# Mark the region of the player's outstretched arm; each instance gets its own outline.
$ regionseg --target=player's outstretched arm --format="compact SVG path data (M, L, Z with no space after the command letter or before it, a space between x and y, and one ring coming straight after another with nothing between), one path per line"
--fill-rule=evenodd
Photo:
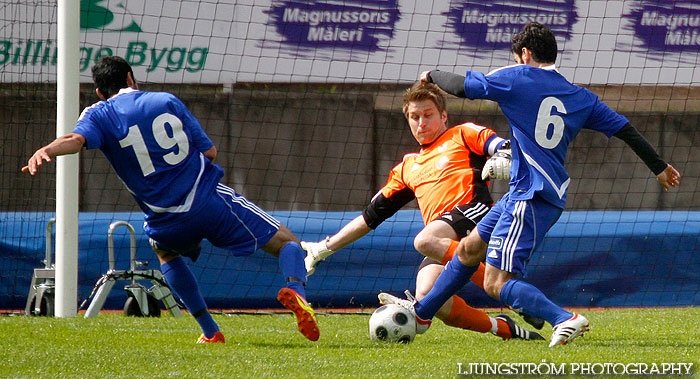
M681 177L679 172L672 166L669 163L666 168L662 172L657 175L657 179L662 186L668 191L672 187L676 187L680 185L680 179Z
M339 231L332 236L328 237L324 240L317 242L310 242L302 241L301 246L307 253L305 261L308 276L312 275L319 263L336 251L348 245L364 236L372 230L365 221L363 216L360 215L347 224Z
M659 182L666 190L680 185L680 174L674 167L664 161L644 137L633 127L628 123L615 134L613 135L622 140L629 145L632 149L644 162L651 171L656 175Z
M425 71L421 73L420 80L422 82L434 83L441 89L449 94L462 98L467 98L464 86L465 76L455 74L438 70L434 70L432 71Z
M22 172L27 172L31 175L35 175L41 165L42 165L44 161L51 162L53 157L79 152L86 141L82 135L75 133L71 133L58 138L49 144L39 149L30 157L26 166L22 167Z

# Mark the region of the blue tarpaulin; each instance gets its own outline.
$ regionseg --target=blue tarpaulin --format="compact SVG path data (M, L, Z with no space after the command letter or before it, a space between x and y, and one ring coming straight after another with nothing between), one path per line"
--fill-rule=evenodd
M588 212L565 212L530 260L526 280L537 286L555 302L567 307L643 307L700 305L700 212L674 211L619 212L615 211L592 211ZM341 250L321 264L314 275L309 278L307 289L309 300L320 307L372 307L377 305L376 293L386 291L400 294L405 289L415 290L415 274L423 257L413 249L413 238L424 225L417 211L409 210L400 212L361 240ZM261 251L247 257L236 257L205 242L202 257L191 266L210 308L227 309L280 307L275 299L278 289L284 284L276 258ZM46 223L53 215L49 213L9 213L0 213L0 309L24 309L33 269L42 267L45 255ZM79 301L88 297L96 282L107 270L107 231L110 223L119 220L129 221L136 229L137 261L148 261L147 268L160 268L143 232L143 221L141 213L81 213L79 249ZM343 225L358 216L360 212L271 212L303 240L316 241L334 233ZM128 269L129 241L127 229L119 228L115 233L115 251L118 269ZM470 283L461 293L473 306L500 306ZM123 306L127 294L121 289L125 282L112 290L105 308L117 309Z

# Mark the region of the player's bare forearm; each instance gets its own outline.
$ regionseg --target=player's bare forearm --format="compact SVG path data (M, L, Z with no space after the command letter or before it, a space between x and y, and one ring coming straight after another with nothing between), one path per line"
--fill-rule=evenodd
M39 168L43 163L44 161L51 162L54 157L64 155L78 153L85 143L85 139L81 134L71 133L58 138L49 144L39 149L30 157L26 166L22 167L22 172L27 172L31 175L35 175Z
M369 233L372 229L366 223L363 216L360 215L347 224L339 231L335 235L331 236L327 242L327 247L332 250L336 251L350 244Z
M354 219L333 236L318 242L311 242L301 241L301 246L307 253L304 260L307 272L307 277L313 274L320 263L336 251L348 245L365 235L371 230L365 221L362 214Z
M680 185L680 180L681 176L679 172L672 166L669 163L666 168L666 169L657 175L657 179L662 186L668 191L672 187L676 187Z

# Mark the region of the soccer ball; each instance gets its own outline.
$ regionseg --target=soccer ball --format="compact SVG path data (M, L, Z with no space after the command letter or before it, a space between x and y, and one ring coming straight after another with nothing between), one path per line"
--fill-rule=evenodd
M395 342L410 343L414 338L416 334L416 322L414 317L404 308L395 304L389 304L378 307L369 319L369 334L371 339L376 342Z

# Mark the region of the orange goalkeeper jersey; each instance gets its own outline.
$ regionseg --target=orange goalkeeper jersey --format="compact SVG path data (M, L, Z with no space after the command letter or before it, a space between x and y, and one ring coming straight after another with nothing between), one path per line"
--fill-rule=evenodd
M393 168L386 184L371 202L380 201L384 203L382 208L370 203L370 207L381 208L383 212L366 212L366 221L368 213L380 218L372 223L374 227L397 211L410 200L416 197L425 225L442 214L453 209L457 206L475 201L492 204L487 184L481 177L481 169L489 155L493 154L505 141L491 129L471 123L466 123L450 128L431 144L422 148L419 153L407 154L400 163ZM392 197L401 198L401 201L392 201ZM412 192L412 197L408 192Z

